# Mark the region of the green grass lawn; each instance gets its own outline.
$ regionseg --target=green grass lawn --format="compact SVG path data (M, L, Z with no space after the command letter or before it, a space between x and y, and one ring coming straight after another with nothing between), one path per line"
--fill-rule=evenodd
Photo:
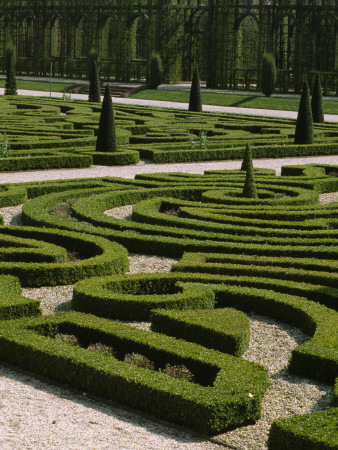
M261 95L245 95L210 93L202 93L202 100L203 104L212 105L265 109L298 111L299 102L299 98L287 98L265 97ZM178 102L187 103L189 100L189 92L180 91L150 90L144 90L132 96L132 98ZM323 101L324 112L328 114L338 114L338 101Z
M30 90L49 92L50 90L50 85L49 81L39 81L21 80L17 79L17 89ZM59 82L52 82L52 92L63 92L65 88L67 93L68 92L79 85L75 83L66 83L61 81ZM0 87L3 88L5 87L5 79L0 80Z

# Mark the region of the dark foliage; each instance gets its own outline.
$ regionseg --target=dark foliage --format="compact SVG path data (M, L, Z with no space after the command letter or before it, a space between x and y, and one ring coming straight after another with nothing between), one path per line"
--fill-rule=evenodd
M162 61L160 55L157 53L152 55L150 62L149 73L149 81L148 81L152 88L157 88L157 86L161 83L163 74L163 70Z
M246 168L245 167L246 172L246 177L242 193L242 196L248 198L258 198L258 195L256 187L254 180L254 171L253 167L251 149L249 145L247 145L245 152L245 156L243 162L243 164L245 160Z
M247 143L244 153L244 155L241 167L241 170L247 170L249 166L252 166L252 154L251 147Z
M190 93L189 104L189 111L202 112L202 104L200 88L200 83L199 74L197 68L195 68L192 80Z
M313 120L314 123L324 123L324 116L322 100L322 95L320 79L319 74L317 73L313 89L312 96L311 105Z
M277 74L274 56L271 54L264 54L262 59L261 76L261 89L264 95L270 97L274 91L277 78Z
M314 142L313 127L313 122L309 91L307 82L304 82L301 96L300 101L297 119L296 126L294 144L311 144Z
M14 48L7 48L6 51L6 78L5 91L5 95L17 95L16 80L16 71L15 67L16 63L15 60L16 60Z
M92 64L89 93L88 100L91 102L99 102L101 101L101 97L100 84L98 71L96 62L94 61Z
M101 152L113 152L117 150L116 136L115 129L115 123L113 107L110 88L108 83L106 86L101 112L98 132L96 146L96 151Z

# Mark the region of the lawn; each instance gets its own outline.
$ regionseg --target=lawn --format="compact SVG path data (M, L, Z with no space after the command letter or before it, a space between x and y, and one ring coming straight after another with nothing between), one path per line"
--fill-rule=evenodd
M17 89L28 90L32 90L48 92L50 91L50 81L39 81L21 80L17 79ZM52 87L52 92L63 92L64 90L67 92L76 87L80 84L60 81L61 82L52 82L51 89ZM5 78L0 81L0 88L5 88Z
M209 105L226 106L264 109L297 111L299 104L299 98L265 97L261 95L248 95L209 93L202 93L202 99L203 103ZM132 98L155 100L177 102L187 103L189 100L189 91L145 90L132 96ZM328 114L338 114L338 101L323 101L324 112Z

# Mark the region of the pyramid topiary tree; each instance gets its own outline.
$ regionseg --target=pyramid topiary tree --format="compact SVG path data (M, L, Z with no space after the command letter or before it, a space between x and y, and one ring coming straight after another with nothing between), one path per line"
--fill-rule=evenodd
M277 78L277 73L274 55L268 53L263 55L262 59L261 74L261 87L262 93L266 96L270 97L274 91Z
M6 48L6 76L5 91L5 95L16 95L17 93L16 80L16 68L15 70L16 61L15 50L13 46Z
M202 104L200 87L200 83L199 74L197 68L195 68L193 75L191 86L189 101L189 111L202 112Z
M105 89L104 98L102 104L99 126L97 137L96 147L96 151L101 152L113 152L117 150L114 113L112 99L109 84L107 84Z
M313 127L313 122L309 91L308 84L306 81L303 84L302 94L300 100L296 126L294 144L311 144L314 142Z
M88 100L91 102L101 102L101 97L100 84L98 71L96 62L94 61L93 60L92 66L90 82L89 93Z
M241 167L241 170L247 170L249 166L253 167L252 158L252 154L251 147L247 143L244 153L244 155Z
M151 56L149 70L149 78L148 82L153 89L157 89L157 86L161 83L163 75L163 71L162 60L159 54L157 53L156 53Z
M254 180L254 170L252 160L252 155L250 146L247 144L242 165L242 167L245 166L245 169L240 168L242 169L240 170L246 170L246 176L244 185L242 193L242 196L248 198L258 198L258 195L256 187Z
M311 105L313 120L314 123L324 123L324 116L322 100L322 93L319 73L317 73L316 76L312 94Z

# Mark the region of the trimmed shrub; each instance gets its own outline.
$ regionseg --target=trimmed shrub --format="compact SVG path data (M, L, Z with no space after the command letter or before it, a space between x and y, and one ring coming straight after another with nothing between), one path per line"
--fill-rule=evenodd
M28 316L37 316L41 315L40 302L37 300L28 298L21 296L21 286L18 278L12 276L0 275L0 320L8 320Z
M150 62L149 73L149 80L148 82L153 89L157 89L157 86L161 84L163 74L163 70L162 61L160 56L157 52L151 56Z
M249 162L247 169L246 170L246 176L244 185L242 193L242 196L246 198L258 198L258 195L254 179L254 172L252 163L252 159L251 161L251 165Z
M313 120L314 123L324 123L324 116L322 100L322 93L319 73L316 74L315 82L313 88L312 94L311 105Z
M101 97L100 84L98 71L96 62L94 61L92 64L89 93L88 100L91 102L101 102Z
M113 107L112 99L109 84L107 84L105 90L104 98L103 100L98 131L96 145L96 152L113 152L117 151L116 135L115 130L115 123Z
M264 54L262 58L261 73L261 89L264 95L270 97L272 93L273 93L275 89L275 85L277 78L277 73L275 61L273 54Z
M249 167L253 167L252 157L252 153L251 148L249 144L247 144L244 153L244 155L240 170L245 171L247 171Z
M193 75L191 86L189 101L189 111L200 112L202 112L202 104L200 86L200 82L198 70L199 69L195 68Z
M298 113L295 132L294 144L313 144L314 140L313 129L313 120L311 106L308 84L304 82L301 96L300 100Z
M15 50L14 46L13 46L6 48L6 76L5 91L5 95L16 95L17 93L16 82L16 67L15 69L16 61Z

